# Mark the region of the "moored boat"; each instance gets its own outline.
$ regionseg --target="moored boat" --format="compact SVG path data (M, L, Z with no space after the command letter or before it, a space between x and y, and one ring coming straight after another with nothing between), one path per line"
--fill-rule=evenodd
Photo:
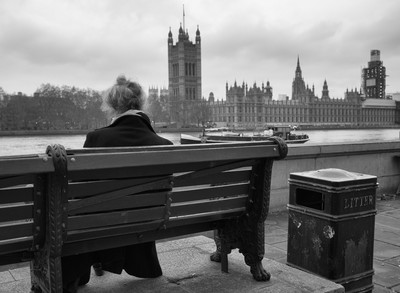
M214 143L231 142L257 141L261 141L268 140L272 136L277 136L283 138L287 144L298 144L308 142L310 137L306 134L299 134L294 132L290 126L270 126L262 132L259 132L251 134L247 134L243 132L236 132L232 130L226 128L212 129L205 129L202 134L198 137L193 136L185 134L181 134L180 140L181 144Z

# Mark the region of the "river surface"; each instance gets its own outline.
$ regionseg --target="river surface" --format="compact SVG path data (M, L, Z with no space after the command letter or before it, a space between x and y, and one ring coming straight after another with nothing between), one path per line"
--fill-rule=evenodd
M85 142L86 135L50 135L48 136L8 136L0 137L0 156L7 156L11 155L43 153L45 152L47 146L55 143L64 145L65 148L81 148ZM345 142L375 141L394 140L398 140L400 136L400 129L347 129L345 130L317 130L297 131L297 133L307 133L311 140L305 144L325 144ZM160 135L170 140L175 144L180 144L180 133L160 133ZM198 136L200 133L186 133L191 135Z

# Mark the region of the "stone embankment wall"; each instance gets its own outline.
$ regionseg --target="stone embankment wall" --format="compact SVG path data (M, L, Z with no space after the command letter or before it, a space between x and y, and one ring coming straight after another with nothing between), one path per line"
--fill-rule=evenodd
M289 186L288 179L290 173L332 168L342 169L347 171L373 175L377 176L378 182L377 196L384 194L395 194L400 183L400 141L387 141L375 142L345 143L322 145L305 144L303 145L290 145L288 155L286 159L281 161L275 161L272 174L270 211L277 211L285 209L289 198Z

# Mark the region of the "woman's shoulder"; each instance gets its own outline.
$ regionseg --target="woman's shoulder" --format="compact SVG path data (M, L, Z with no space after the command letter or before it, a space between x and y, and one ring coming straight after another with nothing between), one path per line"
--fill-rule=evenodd
M84 145L84 147L93 147L98 145L100 139L101 141L103 140L107 137L108 137L112 134L111 132L111 128L107 126L102 128L96 129L87 133L86 138Z

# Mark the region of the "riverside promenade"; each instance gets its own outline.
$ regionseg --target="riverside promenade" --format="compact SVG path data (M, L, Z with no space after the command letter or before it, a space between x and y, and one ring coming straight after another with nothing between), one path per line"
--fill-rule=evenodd
M193 235L193 237L164 241L157 244L160 260L164 273L163 277L151 280L134 278L125 274L117 275L106 273L101 277L97 277L93 273L89 284L80 288L78 293L106 292L180 292L184 293L215 292L317 292L344 292L341 286L305 272L286 266L288 212L285 210L269 214L266 222L265 245L266 251L263 263L265 268L273 275L269 282L257 282L252 279L249 269L244 263L243 258L235 249L229 256L229 274L221 273L219 264L208 261L208 255L214 248L211 232ZM400 292L400 197L381 196L377 200L377 208L378 212L375 219L374 264L375 274L373 278L374 284L373 293L392 292ZM18 265L0 266L0 293L21 292L29 292L30 286L29 263L23 263Z

